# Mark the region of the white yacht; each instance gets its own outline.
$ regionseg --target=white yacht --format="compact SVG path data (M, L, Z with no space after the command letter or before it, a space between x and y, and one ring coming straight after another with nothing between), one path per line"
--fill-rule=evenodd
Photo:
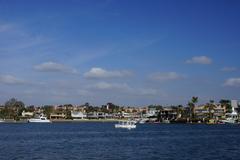
M48 118L42 115L39 116L41 117L36 118L32 118L28 120L28 122L33 123L50 123L51 121L47 119Z
M221 121L221 122L230 124L234 124L237 123L238 118L237 115L238 114L234 114L230 113L232 114L228 115L226 119Z
M136 125L134 121L122 121L117 124L115 124L115 128L125 128L130 130L131 129L135 129L136 127Z
M147 119L141 119L139 122L139 124L144 124L149 120Z
M234 124L237 123L238 118L238 114L235 110L234 108L231 109L233 110L232 113L226 114L226 119L221 121L221 122L230 124Z
M0 123L6 122L5 121L0 119Z

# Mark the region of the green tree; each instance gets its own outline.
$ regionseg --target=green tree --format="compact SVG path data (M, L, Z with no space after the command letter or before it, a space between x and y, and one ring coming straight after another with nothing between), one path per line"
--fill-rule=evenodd
M231 101L229 100L223 99L222 98L219 102L223 108L225 106L228 113L231 113L232 112Z
M31 106L26 107L26 111L29 112L34 112L35 110L35 106L33 105L29 105Z
M12 118L16 120L20 120L19 119L21 115L23 110L24 110L25 106L23 102L21 101L16 100L18 99L12 98L6 102L5 105L5 110L6 108L5 112L7 112L7 116L5 117L10 118Z
M176 108L177 116L177 118L181 118L182 115L184 110L182 105L178 105Z
M188 103L188 105L190 109L190 118L191 120L195 118L195 111L196 103L198 103L198 97L192 97L191 101Z
M65 107L65 111L66 119L72 119L71 112L71 111L73 107L73 105L71 104L65 104L64 107Z
M216 107L213 100L210 100L210 102L206 104L204 108L208 110L209 119L213 119L214 114L214 110Z
M7 117L9 114L7 109L3 106L1 106L0 115L0 119L4 119L7 118Z
M49 105L45 105L44 107L43 105L43 114L47 116L49 119L52 112L53 114L54 109L54 106Z

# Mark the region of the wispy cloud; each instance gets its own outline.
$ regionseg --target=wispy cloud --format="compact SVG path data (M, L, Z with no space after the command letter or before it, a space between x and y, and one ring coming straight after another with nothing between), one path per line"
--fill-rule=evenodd
M25 55L27 50L28 52L29 50L34 48L37 47L38 49L46 47L47 43L48 45L50 41L50 39L38 34L32 34L25 28L18 24L12 23L0 23L0 56L1 54L5 55L4 54L10 55L8 54L14 54L19 53L24 51ZM31 54L33 54L32 51Z
M12 29L12 25L8 24L4 23L6 24L0 23L0 32L6 32L11 30Z
M106 91L111 91L111 93L115 94L121 92L125 94L126 95L143 96L150 96L163 95L161 91L161 94L158 90L150 88L140 88L132 87L125 83L117 83L103 82L99 82L90 86L88 86L88 89L98 90L103 92Z
M226 80L224 84L224 86L235 87L240 87L240 78L230 78Z
M104 69L100 68L92 68L92 69L84 74L84 77L89 78L117 78L130 76L132 73L129 71L108 71Z
M99 82L89 87L90 88L100 90L113 90L124 91L128 91L132 89L125 83L115 83L103 82Z
M52 62L44 62L44 63L34 66L34 68L36 71L45 72L60 72L65 73L76 74L78 73L76 69L66 66L63 64Z
M0 75L0 83L8 85L17 85L24 84L27 83L23 80L11 75Z
M196 56L194 57L193 57L190 59L186 61L186 63L191 64L200 64L207 65L212 63L212 59L206 56Z
M154 96L158 94L158 91L154 89L148 88L150 89L138 89L136 93L143 96Z
M235 67L225 67L221 69L221 71L226 72L233 72L237 70L237 68Z
M150 77L150 79L163 82L163 81L167 81L176 80L182 79L186 76L177 73L175 72L168 72L164 73L154 73L148 77Z

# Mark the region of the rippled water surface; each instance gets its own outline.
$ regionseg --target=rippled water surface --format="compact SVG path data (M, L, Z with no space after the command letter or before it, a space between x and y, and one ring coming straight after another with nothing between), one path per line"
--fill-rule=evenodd
M152 124L138 125L136 130L114 129L114 123L63 123L41 124L32 124L0 124L0 160L78 160L93 159L104 160L121 160L125 159L134 160L156 160L154 159L166 160L227 160L231 159L236 160L240 160L240 125L181 125L170 124L166 125Z

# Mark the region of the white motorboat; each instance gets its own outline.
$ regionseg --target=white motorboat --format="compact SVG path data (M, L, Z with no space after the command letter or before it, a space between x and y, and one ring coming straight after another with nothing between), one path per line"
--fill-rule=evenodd
M51 121L47 119L48 118L42 115L39 116L41 117L36 118L32 118L28 120L28 122L33 123L50 123Z
M147 119L141 119L139 122L139 124L144 124L149 120Z
M238 113L233 109L232 113L227 114L226 116L227 118L226 119L221 121L221 122L230 124L234 124L237 123L238 117Z
M0 123L6 122L5 121L0 119Z
M237 122L236 119L230 118L225 119L227 120L223 120L220 122L231 124L235 124Z
M134 121L121 121L117 124L115 124L115 128L125 128L130 130L131 129L135 129L136 127L136 125Z

